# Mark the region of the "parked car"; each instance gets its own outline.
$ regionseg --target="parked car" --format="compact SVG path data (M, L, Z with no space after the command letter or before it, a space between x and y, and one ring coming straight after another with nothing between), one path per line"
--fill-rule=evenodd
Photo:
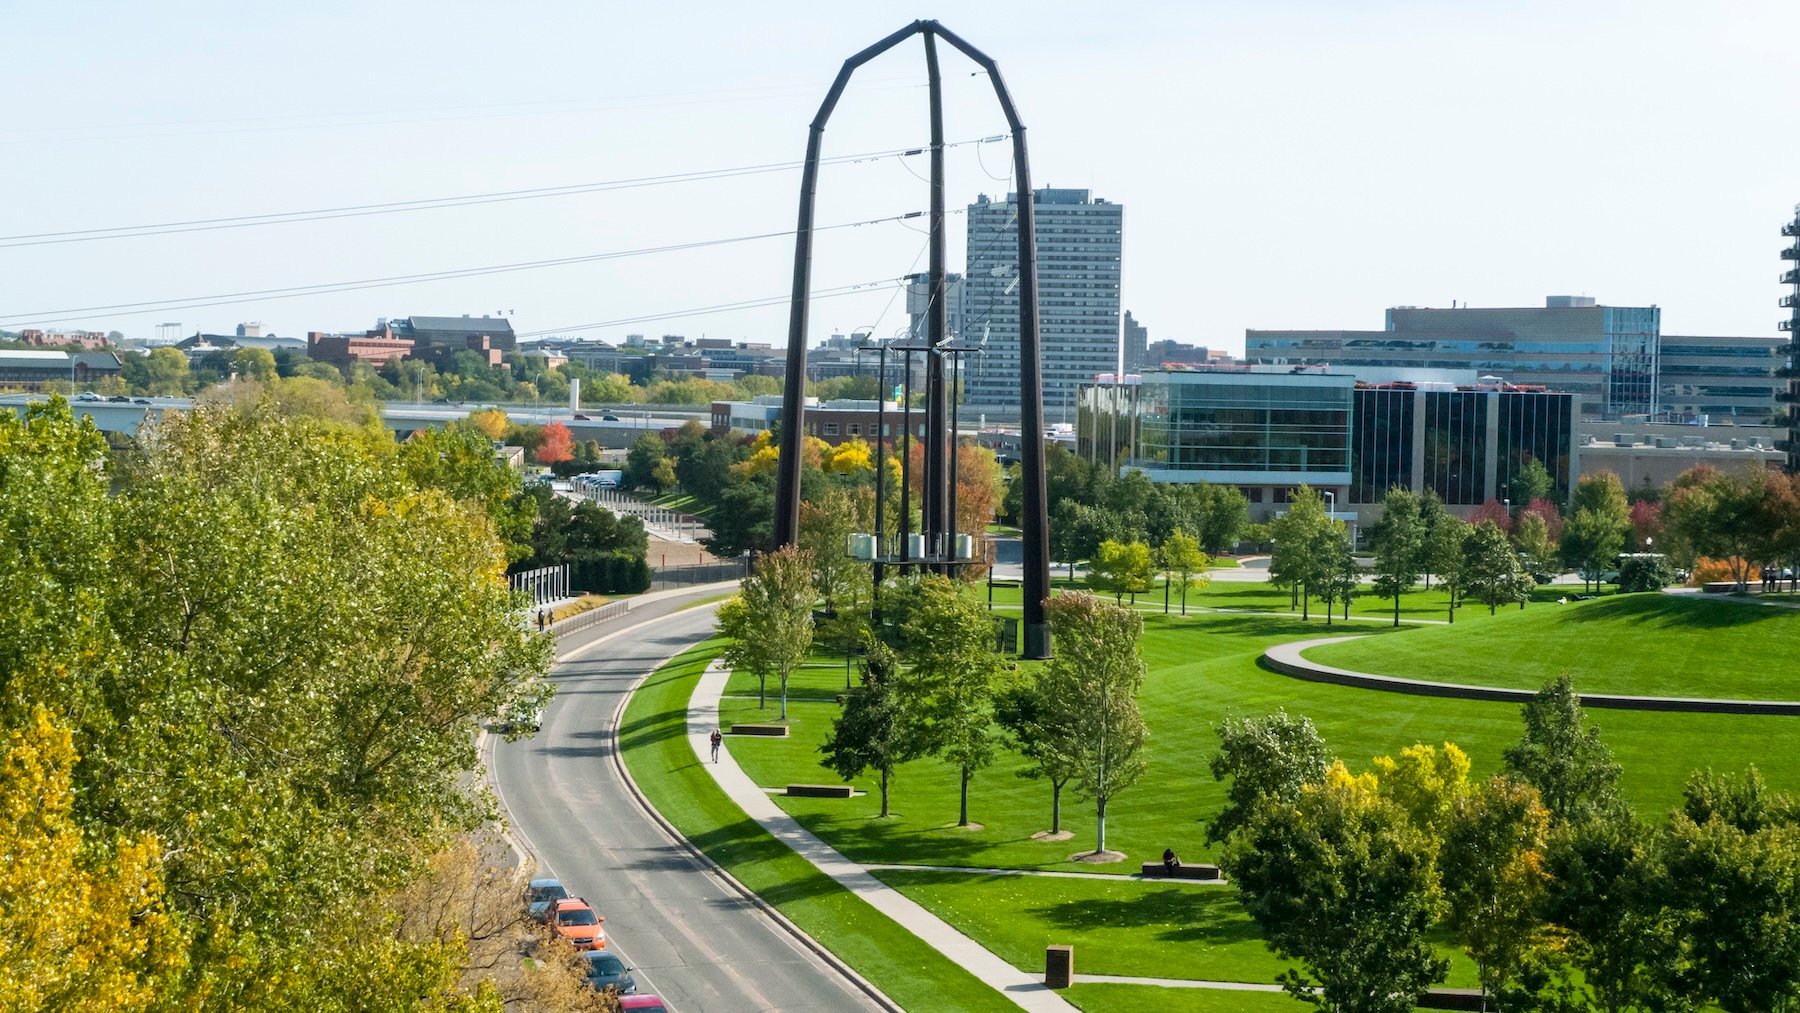
M604 948L606 940L601 924L603 920L583 898L565 898L553 902L549 922L556 932L569 941L579 950L591 950Z
M670 1013L668 1006L655 994L637 994L622 997L620 1001L621 1009L629 1011L643 1011L643 1013Z
M532 879L528 885L526 898L529 916L535 921L543 924L547 919L551 905L570 896L569 892L557 879L551 878Z
M602 949L587 952L580 955L587 983L597 991L612 987L616 988L621 995L635 994L637 990L635 979L631 974L630 969L617 954Z

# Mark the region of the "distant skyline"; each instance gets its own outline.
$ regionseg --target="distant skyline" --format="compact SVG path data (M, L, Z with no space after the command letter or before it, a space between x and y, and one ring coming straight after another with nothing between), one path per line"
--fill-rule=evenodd
M1150 334L1241 352L1245 329L1378 328L1389 305L1541 306L1546 294L1590 295L1609 305L1660 305L1665 334L1776 335L1780 229L1800 200L1800 131L1792 127L1792 52L1800 11L1783 3L1513 2L1474 6L1372 1L1115 5L989 3L939 11L811 3L756 8L707 2L614 9L572 2L255 5L174 2L7 5L8 74L0 79L0 193L0 326L113 329L148 338L161 321L226 334L242 320L283 335L365 329L379 317L507 313L522 333L780 298L788 289L793 240L785 236L610 259L595 255L782 232L793 228L798 171L788 170L420 211L50 245L17 245L20 236L555 187L798 161L812 115L843 58L916 17L935 17L997 59L1029 128L1036 185L1083 188L1127 206L1122 303ZM865 327L902 332L908 322L899 277L923 268L923 220L915 218L826 231L818 240L814 289L895 280L816 303L810 340ZM923 57L914 41L861 70L826 134L826 156L921 147L926 139ZM883 219L926 208L925 157L827 165L816 220L825 225ZM208 307L84 313L37 325L51 311L378 279L565 258L591 258L562 266ZM705 335L784 343L785 303L569 332L618 341L627 333ZM947 137L967 141L1004 133L988 84L962 58L945 55ZM953 148L947 201L952 209L1011 190L1006 143ZM951 270L963 268L963 221L948 223Z

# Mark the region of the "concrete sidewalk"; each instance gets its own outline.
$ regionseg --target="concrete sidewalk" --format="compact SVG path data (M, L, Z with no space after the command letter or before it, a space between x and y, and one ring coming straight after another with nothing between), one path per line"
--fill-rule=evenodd
M782 809L744 772L725 747L717 764L707 763L710 732L719 726L719 704L729 674L716 664L705 672L689 702L688 733L694 753L732 800L761 827L847 889L1016 1003L1021 1009L1051 1013L1074 1013L1075 1008L1038 978L1016 968L879 879L863 866L852 862L805 829Z

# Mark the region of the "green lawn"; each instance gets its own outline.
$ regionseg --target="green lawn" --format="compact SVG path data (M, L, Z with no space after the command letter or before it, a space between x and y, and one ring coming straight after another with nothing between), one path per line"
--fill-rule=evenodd
M1800 611L1694 596L1639 594L1503 611L1490 622L1408 630L1399 635L1311 649L1308 659L1359 671L1439 681L1534 689L1567 671L1579 690L1593 693L1800 700L1800 674L1773 660L1790 657L1800 645Z
M876 875L1020 968L1041 965L1047 944L1074 945L1080 974L1272 983L1289 964L1270 952L1231 888L1126 880L1117 882L1053 877L976 875L886 869ZM1452 960L1450 986L1475 987L1475 965L1445 940L1438 949Z
M1032 838L1050 824L1049 786L1017 776L1022 761L1005 751L974 779L970 795L974 829L955 828L957 773L940 761L925 759L902 766L894 782L894 817L880 820L874 794L843 800L776 798L804 825L853 859L867 863L1018 868L1118 873L1117 881L886 870L879 875L1023 969L1039 970L1046 942L1074 943L1081 973L1266 981L1283 965L1262 947L1229 890L1138 882L1124 877L1171 845L1189 862L1217 857L1203 842L1205 826L1224 798L1205 765L1217 746L1212 728L1228 714L1262 714L1279 707L1313 718L1330 746L1356 769L1367 769L1369 758L1419 742L1456 741L1470 752L1477 777L1493 772L1521 729L1517 705L1407 696L1299 681L1262 669L1255 660L1270 644L1325 635L1324 622L1270 614L1287 606L1281 593L1257 583L1213 587L1237 603L1260 603L1261 613L1147 614L1144 653L1149 673L1142 699L1151 733L1146 777L1109 806L1108 847L1128 853L1126 862L1105 867L1072 863L1073 854L1093 848L1092 805L1065 791L1062 825L1074 839L1052 842ZM1800 790L1800 768L1786 744L1800 731L1800 719L1617 711L1589 712L1624 768L1625 797L1649 818L1672 808L1692 768L1739 770L1756 762L1776 789ZM1369 647L1408 645L1451 634L1467 640L1462 658L1540 657L1542 647L1513 651L1513 632L1591 612L1563 636L1587 647L1573 657L1587 671L1675 652L1697 629L1668 617L1654 621L1635 611L1677 598L1619 596L1568 606L1541 604L1489 617L1481 607L1462 610L1454 627L1351 624ZM827 735L845 679L842 659L821 656L794 675L790 687L791 737L731 740L732 752L759 785L834 780L818 763L818 747ZM1292 1000L1273 995L1116 985L1089 985L1067 993L1083 1009L1294 1009ZM724 723L774 718L774 686L766 709L758 709L755 679L734 674L723 702ZM1743 604L1699 602L1736 612L1711 614L1726 633L1787 617ZM1436 591L1407 597L1402 610L1434 611ZM1740 663L1764 656L1746 643L1722 654ZM1467 983L1469 966L1459 958L1452 982ZM1017 604L1018 590L1001 587L995 599Z
M1312 1007L1302 1005L1284 994L1109 984L1079 984L1060 993L1071 1002L1089 1013L1140 1013L1149 1009L1162 1013L1295 1013ZM1089 973L1081 963L1086 951L1077 951L1077 973Z
M844 889L750 820L717 786L685 738L686 710L694 685L719 646L715 640L687 652L655 672L633 696L620 723L620 748L634 779L665 817L709 856L902 1005L917 1010L1007 1011L1017 1008L997 992Z

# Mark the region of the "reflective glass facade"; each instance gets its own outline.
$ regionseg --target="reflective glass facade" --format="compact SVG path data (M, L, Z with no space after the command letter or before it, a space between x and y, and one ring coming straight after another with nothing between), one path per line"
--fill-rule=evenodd
M1411 389L1365 388L1356 390L1354 400L1351 502L1377 502L1394 486L1411 487L1414 458L1414 418L1417 392Z
M1486 430L1489 395L1475 391L1427 391L1421 393L1421 410L1424 416L1424 439L1420 450L1424 463L1424 486L1437 494L1447 506L1477 505L1488 498L1484 482L1489 448Z
M1558 502L1566 502L1569 496L1573 462L1574 430L1566 395L1531 392L1511 392L1498 395L1496 442L1500 486L1497 496L1503 500L1512 499L1513 479L1529 460L1535 460L1544 465L1554 483L1551 498Z
M1348 474L1352 380L1348 377L1296 377L1278 374L1147 373L1138 389L1136 446L1127 463L1148 471L1189 473L1188 481L1306 481L1343 483ZM1100 397L1107 388L1092 388L1089 396Z

